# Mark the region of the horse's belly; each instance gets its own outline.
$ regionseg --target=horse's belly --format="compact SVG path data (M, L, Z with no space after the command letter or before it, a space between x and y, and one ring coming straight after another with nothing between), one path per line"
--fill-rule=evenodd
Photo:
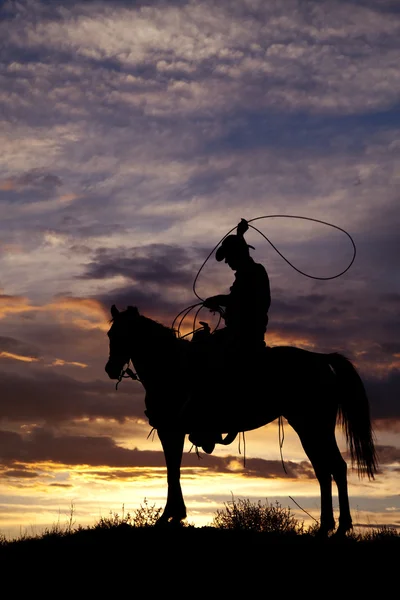
M180 423L187 433L196 429L220 431L222 433L227 433L233 431L247 431L258 428L276 419L280 413L272 401L268 401L267 394L256 386L252 386L251 390L245 387L236 386L234 390L225 386L223 389L215 390L203 395L195 393L190 396L184 406L179 416Z

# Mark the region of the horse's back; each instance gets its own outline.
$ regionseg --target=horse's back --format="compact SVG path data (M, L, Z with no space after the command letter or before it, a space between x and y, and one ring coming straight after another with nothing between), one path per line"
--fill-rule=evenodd
M330 381L331 374L326 355L291 346L268 346L254 352L242 353L230 358L230 362L220 364L210 373L205 373L202 381L192 382L189 386L185 404L181 414L182 422L187 432L199 427L206 428L211 427L225 433L234 429L241 431L253 430L271 422L279 417L305 410L304 403L314 409L321 400L321 386Z

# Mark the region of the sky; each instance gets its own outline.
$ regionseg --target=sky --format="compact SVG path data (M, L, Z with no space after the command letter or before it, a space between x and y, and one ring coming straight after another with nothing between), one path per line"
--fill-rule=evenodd
M253 223L296 268L322 280L306 277L291 267L260 234L251 228L246 235L254 259L267 267L272 297L266 344L293 345L318 352L342 352L355 363L368 392L380 469L374 481L362 480L349 470L349 496L354 522L360 526L400 525L400 284L399 269L400 243L400 5L395 0L235 0L109 1L7 0L0 3L0 532L8 537L68 521L72 506L77 524L90 525L111 514L133 512L145 503L162 508L166 500L166 471L161 447L144 414L144 390L140 383L125 379L117 389L104 370L108 355L110 307L137 306L141 313L170 327L177 313L197 301L192 285L208 254L240 220L275 215L295 215L329 222L339 229L300 219L266 218ZM204 526L233 499L279 503L307 525L319 518L319 486L298 438L286 423L281 460L277 421L230 444L198 457L186 439L182 467L182 486L188 510L188 523ZM195 291L201 298L228 292L235 273L211 256L197 278ZM356 257L349 270L337 278L354 257L351 241L340 229L349 233L356 246ZM214 326L217 318L205 310L200 316ZM189 333L193 321L186 319L181 330ZM347 453L339 430L340 449Z

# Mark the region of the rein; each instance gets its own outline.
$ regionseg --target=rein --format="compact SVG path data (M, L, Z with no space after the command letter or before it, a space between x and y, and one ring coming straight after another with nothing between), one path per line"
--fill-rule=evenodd
M141 382L141 381L138 376L133 370L129 368L130 360L130 358L127 364L128 365L126 369L122 369L118 379L118 382L116 384L116 391L118 388L118 386L120 382L121 382L123 378L130 378L137 381Z

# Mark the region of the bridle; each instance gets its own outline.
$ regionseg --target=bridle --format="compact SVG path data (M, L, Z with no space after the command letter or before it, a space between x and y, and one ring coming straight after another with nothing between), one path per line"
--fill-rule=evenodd
M141 381L138 376L129 366L131 359L128 359L127 366L128 367L122 369L118 379L118 382L116 384L116 390L118 389L118 385L122 380L124 378L130 378L137 381L141 382Z

